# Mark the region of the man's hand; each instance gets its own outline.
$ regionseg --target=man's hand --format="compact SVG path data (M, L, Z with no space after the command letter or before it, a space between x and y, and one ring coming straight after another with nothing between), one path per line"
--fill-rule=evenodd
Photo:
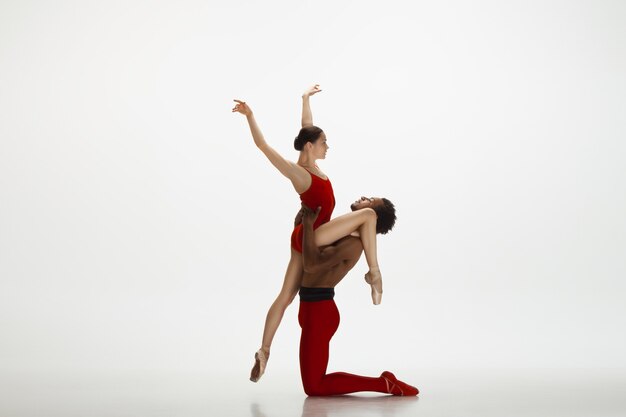
M312 227L318 216L321 210L321 207L316 207L318 208L314 211L312 210L307 206L303 203L302 202L302 207L300 211L302 214L302 222L305 227L307 226L311 226Z
M302 96L303 98L308 97L309 97L316 94L317 93L323 91L319 88L319 84L315 84L315 85L309 88L304 92Z
M237 103L232 110L232 112L238 112L245 115L246 116L250 116L252 113L252 111L248 105L243 101L235 99L234 101Z
M301 208L296 215L294 219L294 228L302 223L303 215L303 209Z

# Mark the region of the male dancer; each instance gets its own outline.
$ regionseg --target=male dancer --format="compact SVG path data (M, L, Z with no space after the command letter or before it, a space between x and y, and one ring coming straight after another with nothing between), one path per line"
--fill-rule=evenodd
M303 204L302 219L304 233L303 242L303 253L304 273L299 294L301 299L298 319L302 330L300 346L300 363L302 380L305 393L310 396L322 396L339 395L357 392L370 391L402 396L414 396L418 394L418 389L399 380L390 372L385 371L378 377L367 377L341 372L326 374L329 356L329 343L339 324L339 312L333 300L335 287L355 265L364 251L359 237L347 236L329 246L318 248L315 244L313 224L319 212L319 208L314 212ZM395 209L389 200L377 198L367 198L363 197L352 205L353 210L368 207L376 210L383 227L377 227L377 233L387 233L395 222ZM391 222L389 215L391 209ZM383 215L381 219L381 208Z

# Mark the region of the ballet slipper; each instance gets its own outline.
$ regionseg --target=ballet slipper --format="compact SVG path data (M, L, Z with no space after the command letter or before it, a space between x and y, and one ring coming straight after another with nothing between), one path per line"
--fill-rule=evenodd
M266 366L267 362L267 358L263 351L260 348L255 354L255 363L251 371L250 378L251 381L256 383L261 377L264 373Z
M378 268L373 268L364 276L365 280L371 287L371 294L372 300L374 305L380 305L382 298L382 276Z
M415 396L419 394L419 390L417 388L407 384L397 379L394 374L388 371L384 371L380 376L385 380L387 387L387 392L395 396Z

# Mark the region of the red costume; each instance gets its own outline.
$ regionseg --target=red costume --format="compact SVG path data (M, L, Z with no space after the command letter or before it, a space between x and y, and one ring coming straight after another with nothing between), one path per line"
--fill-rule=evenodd
M309 172L311 176L312 180L310 187L304 192L300 196L301 201L314 211L317 207L321 207L320 212L312 228L316 229L321 225L329 221L331 217L335 204L335 200L332 185L329 179L324 179ZM302 224L300 224L294 228L291 237L291 247L302 254L302 241L303 237Z

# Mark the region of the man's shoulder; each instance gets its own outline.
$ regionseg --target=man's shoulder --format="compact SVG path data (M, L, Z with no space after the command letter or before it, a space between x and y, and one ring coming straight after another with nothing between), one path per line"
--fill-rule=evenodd
M359 243L362 247L362 243L360 237L352 236L353 235L348 235L336 241L334 245L336 246L340 244L344 244L349 242L352 244Z
M360 256L360 254L363 250L363 245L361 240L359 237L351 236L346 236L335 243L335 247L338 249L343 249L342 252L345 251L348 255L353 256Z

